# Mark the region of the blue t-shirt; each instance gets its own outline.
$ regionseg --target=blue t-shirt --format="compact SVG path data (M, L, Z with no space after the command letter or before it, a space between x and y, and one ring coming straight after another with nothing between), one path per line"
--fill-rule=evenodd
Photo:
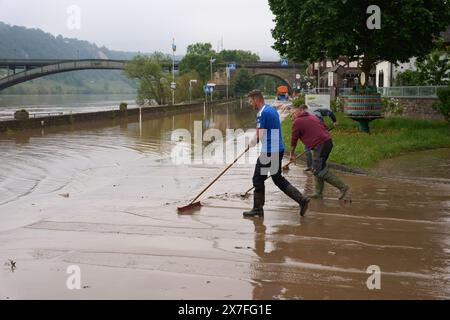
M265 104L257 114L257 128L262 129L266 129L264 133L261 140L262 146L261 153L272 153L284 152L285 148L282 140L281 129L280 121L278 112L275 108L267 104Z

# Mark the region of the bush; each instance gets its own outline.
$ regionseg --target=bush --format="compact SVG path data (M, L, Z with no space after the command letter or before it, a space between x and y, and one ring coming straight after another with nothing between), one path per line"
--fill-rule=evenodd
M120 111L127 111L128 104L125 102L121 102L120 105Z
M302 94L298 95L293 101L293 106L295 107L299 107L304 104L305 104L305 96Z
M24 109L19 109L21 110L17 110L14 114L14 118L17 120L25 120L29 119L29 115L28 111Z
M437 96L438 95L440 102L441 103L435 103L433 106L434 109L442 114L449 123L450 121L450 85L449 87L442 89L438 90Z
M399 100L394 98L388 98L382 97L382 112L387 116L391 115L395 116L399 116L403 115L404 111L404 107L400 104Z
M331 101L331 108L334 113L341 112L345 111L344 110L344 106L343 99L341 97L337 97L334 101Z

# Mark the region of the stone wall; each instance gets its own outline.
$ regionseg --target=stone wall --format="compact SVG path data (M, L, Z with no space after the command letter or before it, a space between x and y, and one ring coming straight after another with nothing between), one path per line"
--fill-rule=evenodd
M441 120L445 120L443 116L440 113L433 109L432 105L440 100L436 98L407 98L401 97L403 98L395 98L404 108L404 116L414 118L420 119Z

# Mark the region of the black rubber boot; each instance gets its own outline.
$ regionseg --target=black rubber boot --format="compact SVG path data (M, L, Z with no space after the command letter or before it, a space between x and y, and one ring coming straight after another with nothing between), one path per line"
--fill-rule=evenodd
M258 216L264 216L264 212L263 208L265 201L265 193L263 192L254 192L254 205L252 210L243 213L243 216L247 218Z
M310 200L309 198L305 197L303 197L300 191L293 186L289 185L284 192L287 195L292 199L297 202L300 206L300 214L302 217L306 214Z

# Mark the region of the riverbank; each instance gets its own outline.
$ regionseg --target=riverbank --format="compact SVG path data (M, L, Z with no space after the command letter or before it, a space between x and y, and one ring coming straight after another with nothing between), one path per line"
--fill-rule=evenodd
M205 107L204 102L193 102L195 103L179 104L171 106L167 105L153 107L131 108L127 110L119 110L119 106L114 110L74 113L58 115L51 115L43 117L32 118L25 120L14 120L0 121L0 132L5 132L18 131L28 129L44 128L62 125L72 125L76 123L105 120L113 120L117 118L121 118L132 117L136 118L140 116L150 115L160 115L181 113ZM231 103L235 100L220 100L214 101L213 105L224 103Z
M334 144L334 148L330 157L330 161L338 164L366 170L374 167L379 161L401 155L410 152L441 148L450 148L450 128L449 124L445 122L400 118L395 117L377 120L371 123L371 134L369 135L358 131L358 124L352 120L347 118L341 113L337 113L339 127L333 130L332 135ZM282 124L282 132L283 138L286 144L287 151L290 152L290 147L292 120L288 117ZM300 144L296 151L298 153L303 151L303 146ZM326 123L330 126L328 118Z

